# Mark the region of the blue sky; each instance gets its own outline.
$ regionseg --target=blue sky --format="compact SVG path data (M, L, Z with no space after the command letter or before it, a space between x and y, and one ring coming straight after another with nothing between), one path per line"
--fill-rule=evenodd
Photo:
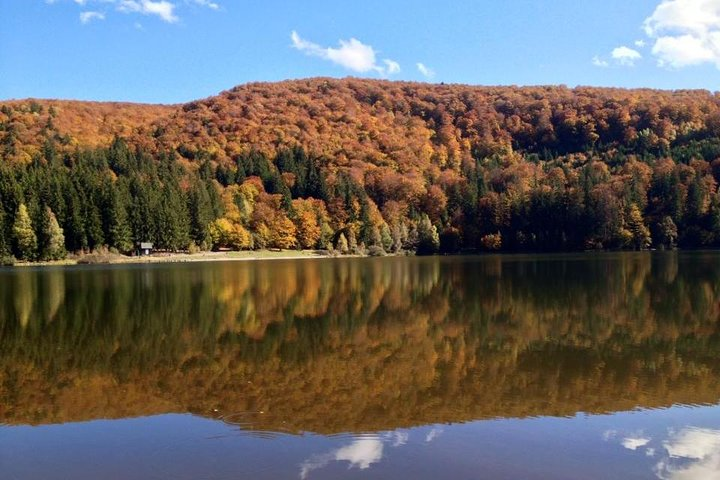
M0 0L0 99L33 97L173 103L206 97L241 83L318 76L348 76L487 85L559 84L634 87L720 89L720 0L510 0L503 2L480 0L431 1L421 0L365 0L361 2L294 0Z

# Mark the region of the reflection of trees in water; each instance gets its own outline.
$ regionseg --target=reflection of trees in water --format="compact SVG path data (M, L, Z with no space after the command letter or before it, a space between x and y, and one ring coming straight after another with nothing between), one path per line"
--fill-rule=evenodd
M0 420L12 422L42 422L184 410L204 412L271 411L263 421L271 429L283 420L287 428L323 431L366 430L429 422L459 421L490 416L514 416L615 410L680 402L711 402L720 396L717 367L720 278L715 255L616 254L593 256L541 257L501 257L307 261L90 269L0 272Z

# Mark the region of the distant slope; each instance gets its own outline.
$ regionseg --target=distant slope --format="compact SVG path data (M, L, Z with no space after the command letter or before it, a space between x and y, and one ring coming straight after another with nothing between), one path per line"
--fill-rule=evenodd
M465 159L517 152L566 154L593 149L667 147L671 144L720 134L720 98L707 91L672 91L550 87L479 87L370 80L316 78L275 83L254 83L236 87L216 96L178 106L171 106L43 100L0 102L0 142L10 158L25 160L39 149L46 134L51 104L55 110L51 133L65 139L69 147L106 145L116 133L142 145L180 150L184 156L193 158L200 150L221 161L252 148L271 153L280 145L302 145L309 152L326 156L332 165L342 166L370 164L403 172L458 165Z
M173 112L178 107L172 106L109 102L89 102L66 100L43 100L27 99L0 102L0 143L2 151L12 161L28 161L39 152L47 138L53 138L64 148L108 146L115 135L128 137L133 136L137 139L145 137L152 139L147 128L156 120Z
M633 147L639 142L661 147L678 140L717 134L720 130L720 99L707 91L670 91L551 87L481 87L351 79L338 80L317 78L276 83L257 83L240 86L214 97L186 104L179 110L155 121L160 145L172 148L204 149L223 159L249 147L269 152L279 145L299 144L314 153L329 156L336 165L347 165L355 161L388 166L404 171L459 163L464 159L514 151L542 153L544 149L560 153L585 151L594 147L607 148L620 146Z

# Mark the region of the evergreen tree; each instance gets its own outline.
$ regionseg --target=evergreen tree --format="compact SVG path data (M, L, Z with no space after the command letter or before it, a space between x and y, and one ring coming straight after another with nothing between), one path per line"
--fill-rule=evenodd
M108 192L107 206L104 213L104 219L107 226L106 231L106 236L109 247L114 248L123 253L130 253L133 249L132 232L130 226L126 203L124 196L118 189L111 185Z
M343 232L341 233L338 238L337 243L335 248L342 254L346 254L349 252L349 248L347 239Z
M93 250L101 247L105 245L105 241L101 211L94 203L88 203L84 210L85 214L84 219L84 229L87 235L88 247Z
M0 207L0 257L8 256L10 252L9 243L6 234L6 223L5 221L6 215L3 209Z
M383 223L380 232L381 238L381 242L382 246L386 252L390 252L393 247L393 240L390 229L386 223Z
M423 214L417 227L418 243L416 253L419 255L431 255L438 252L440 244L439 234L436 227L431 222L427 214Z
M37 252L37 236L33 229L32 222L25 203L21 203L18 208L13 226L13 236L15 241L16 251L16 256L21 259L26 260L31 260L35 259Z
M163 188L160 200L154 213L156 229L155 236L158 248L174 251L183 250L187 249L190 242L190 227L186 204L177 188L173 186L167 185Z
M631 240L633 248L640 250L647 249L651 244L651 236L649 230L645 224L639 209L634 203L630 208L627 217L627 228L631 235Z
M188 210L190 221L190 237L194 243L204 249L209 249L209 233L208 229L209 225L214 219L213 209L211 203L211 199L204 182L196 182L188 193Z
M660 238L659 240L661 245L666 248L673 249L676 247L678 234L677 228L675 224L670 216L665 216L662 221L659 228Z
M42 234L43 242L41 250L41 258L48 260L59 260L65 258L66 254L64 233L57 220L55 215L50 207L45 207L44 211L43 228Z

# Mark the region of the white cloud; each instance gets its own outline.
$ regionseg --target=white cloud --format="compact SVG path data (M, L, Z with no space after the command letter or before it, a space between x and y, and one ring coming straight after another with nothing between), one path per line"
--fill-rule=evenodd
M156 16L162 20L169 23L176 23L179 19L175 12L177 7L176 3L166 0L72 0L78 7L86 7L92 4L103 5L123 13L130 14L136 14ZM81 22L86 23L92 20L96 20L105 19L106 12L88 10L80 13ZM220 5L210 0L185 0L189 2L205 7L217 10ZM44 0L48 4L57 4L60 0Z
M361 73L375 72L384 76L394 74L400 72L400 65L395 61L388 59L383 59L383 65L379 64L376 59L376 53L372 46L364 44L355 38L348 40L339 40L339 48L327 47L327 48L301 38L297 32L291 32L292 47L308 55L318 57L329 61L350 70Z
M651 15L643 22L643 29L653 42L652 53L657 59L658 65L673 68L679 68L711 63L720 69L720 0L662 0Z
M605 60L602 59L598 56L594 56L592 60L592 64L597 67L605 68L609 67L609 63Z
M219 4L214 2L210 0L190 0L190 3L192 3L196 5L209 8L213 10L219 10L220 6Z
M634 42L634 45L639 48L643 48L647 45L646 44L645 40L639 39Z
M387 59L384 59L383 62L386 66L386 71L388 75L399 73L401 70L399 63L395 61Z
M652 53L658 58L658 65L676 68L699 65L705 63L716 63L720 69L720 52L700 38L689 34L680 36L665 36L657 39L652 49Z
M117 9L124 13L139 13L145 15L156 15L164 21L170 23L177 22L179 19L174 12L176 5L166 0L160 0L156 1L150 0L120 0Z
M427 78L431 78L435 76L435 72L431 69L422 63L418 62L416 66L418 70L423 76Z
M611 56L619 65L626 66L634 66L635 62L641 59L642 55L637 51L626 46L621 46L616 48L612 51Z
M93 11L82 11L79 16L81 24L86 24L94 20L105 20L105 14L101 12Z

